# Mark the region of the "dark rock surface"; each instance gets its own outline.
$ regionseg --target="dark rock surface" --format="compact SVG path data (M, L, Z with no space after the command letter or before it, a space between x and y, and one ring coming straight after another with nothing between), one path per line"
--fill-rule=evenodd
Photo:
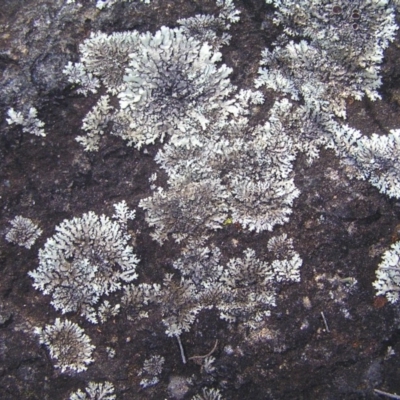
M139 399L190 398L204 386L219 388L226 399L374 399L374 388L399 393L400 318L398 308L375 296L372 284L383 251L400 238L400 202L382 195L367 182L348 179L333 152L324 151L310 168L300 155L295 164L296 185L301 191L289 223L275 229L276 233L286 233L294 239L295 248L303 259L300 283L283 287L265 329L255 334L238 325L229 326L214 313L200 314L192 329L181 337L187 356L207 354L218 340L214 354L216 371L208 376L194 360L182 365L177 342L165 335L163 326L154 314L149 320L131 321L125 312L102 325L94 326L76 315L67 316L83 327L96 347L95 361L84 373L63 375L54 367L46 349L40 346L33 332L34 327L53 322L59 315L50 304L49 298L34 289L27 273L37 267L37 252L61 221L91 210L112 215L112 204L123 199L133 208L150 193L148 178L157 168L153 158L160 145L149 146L146 152L128 148L118 137L104 136L99 153L86 154L74 139L80 132L82 119L97 99L77 95L61 72L67 61L76 61L78 46L93 31L101 30L108 33L133 29L153 32L163 25L176 26L177 19L217 10L213 1L155 0L149 5L140 2L120 3L108 10L99 11L91 0L81 0L82 6L64 4L63 0L3 0L0 12L0 211L0 399L67 399L70 393L92 381L112 381L118 399ZM241 21L232 27L232 44L222 49L224 63L233 68L232 82L239 87L250 88L257 73L261 50L273 41L279 29L270 24L272 11L263 0L236 0L235 4L241 12ZM365 134L384 133L400 126L400 37L387 49L383 70L382 100L348 103L348 123ZM136 236L136 248L141 261L138 273L144 280L159 279L163 271L168 271L177 249L172 242L161 247L150 238L143 211L138 208L136 220L128 227ZM262 252L272 234L268 232L261 234L248 233L233 223L214 235L219 246L229 257L239 255L247 246ZM44 233L29 251L4 241L8 222L16 215L22 215L40 223ZM5 119L8 108L33 104L46 125L47 138L40 138L24 133L17 127L7 125ZM153 354L161 355L166 359L159 385L143 390L138 375L144 360ZM251 118L255 125L264 117L277 95L268 92L266 101ZM190 380L182 397L171 397L171 386L179 377ZM116 358L107 358L106 346L116 349ZM350 278L358 281L350 291L347 286ZM330 328L327 332L321 312Z

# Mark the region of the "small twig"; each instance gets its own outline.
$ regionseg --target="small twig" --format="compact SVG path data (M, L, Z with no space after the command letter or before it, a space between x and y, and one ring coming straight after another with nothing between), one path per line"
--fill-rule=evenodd
M213 354L217 347L218 343L218 339L217 339L211 351L205 355L199 356L193 356L188 359L189 360L199 359L203 359L208 357L212 354Z
M183 364L186 364L186 358L185 356L183 347L181 342L180 337L179 335L175 335L175 336L177 339L179 346L182 360Z
M329 327L328 326L327 321L323 312L321 310L321 315L323 319L325 327L327 332L330 333Z
M382 391L378 389L374 389L374 392L381 395L388 397L392 399L396 399L399 400L400 398L400 396L395 394L391 394L387 392Z

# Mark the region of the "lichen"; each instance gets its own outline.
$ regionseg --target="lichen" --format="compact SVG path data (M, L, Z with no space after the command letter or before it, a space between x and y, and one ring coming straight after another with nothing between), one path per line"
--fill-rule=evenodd
M102 297L120 289L123 282L128 283L136 279L137 275L135 271L138 259L134 253L132 247L128 245L129 235L126 231L126 226L103 215L99 216L93 212L87 212L80 218L75 217L71 220L64 220L56 229L57 233L46 241L44 248L39 251L39 267L35 270L28 273L34 280L33 286L44 294L52 296L52 305L63 313L72 312L79 312L94 324L98 322L95 306L99 304ZM121 220L121 204L115 206L118 216ZM105 318L104 303L100 313L101 319ZM130 219L135 214L127 214ZM122 207L126 209L126 203Z
M130 130L121 135L130 145L134 145L139 148L146 144L153 143L158 139L163 140L166 134L172 134L179 130L187 135L197 131L205 130L213 116L218 113L220 117L226 117L237 109L227 99L234 89L228 78L232 70L225 65L217 67L216 62L221 60L221 53L213 51L208 43L201 43L191 37L187 37L181 29L172 29L163 27L152 36L149 32L140 35L137 50L132 56L124 78L127 89L118 94L121 108L130 120Z
M71 370L81 372L87 369L87 365L93 362L92 353L95 347L91 343L89 338L78 325L68 320L61 321L58 317L53 325L47 325L43 328L36 328L35 332L39 337L39 341L47 347L49 351L50 357L56 360L55 368L60 368L62 373Z
M33 246L37 239L42 233L42 231L31 219L23 217L19 215L10 221L11 227L6 233L5 238L8 242L13 243L26 248L29 249Z
M399 299L400 287L400 267L399 263L400 257L400 242L398 241L392 245L384 254L376 272L376 279L373 283L377 296L381 295L385 296L392 303L397 303Z
M85 392L83 392L79 389L77 392L71 393L69 400L115 400L116 396L114 393L114 387L112 383L107 381L103 383L97 383L91 381L85 389Z
M22 131L28 133L38 136L45 137L46 133L43 128L45 123L37 118L37 111L35 107L30 107L29 109L21 111L16 111L11 107L7 112L8 118L5 119L9 125L13 125L13 124L22 126Z

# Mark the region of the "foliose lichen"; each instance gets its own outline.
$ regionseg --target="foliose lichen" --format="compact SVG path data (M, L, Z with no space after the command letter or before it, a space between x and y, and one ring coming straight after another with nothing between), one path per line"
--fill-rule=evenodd
M8 242L13 243L26 248L30 249L37 239L42 233L42 229L39 228L31 219L23 217L19 215L10 221L11 227L6 233L5 238Z
M127 209L125 201L115 205L117 222L104 215L99 216L93 212L86 213L80 218L75 217L71 220L64 220L56 229L57 233L46 241L44 248L39 250L39 265L36 270L29 272L29 276L33 278L35 288L52 297L52 305L63 313L72 312L78 312L94 324L98 322L95 306L99 304L101 297L121 289L121 283L130 283L137 277L135 270L139 261L128 242L130 238L125 226L127 219L135 216ZM100 311L101 320L105 318L104 303Z
M9 118L6 118L7 123L10 125L19 125L22 127L22 131L28 133L38 136L45 137L46 133L43 128L45 123L37 118L37 111L35 107L30 107L29 109L21 111L15 111L12 107L8 110L7 114Z
M91 381L85 389L85 392L83 392L79 389L77 392L71 393L69 400L115 400L116 396L114 393L114 387L112 383L107 381L103 383L97 383Z
M61 369L61 372L71 371L81 372L87 369L87 365L93 362L92 353L95 348L91 343L90 339L78 325L68 320L61 321L58 317L52 325L47 325L43 328L36 328L35 332L39 337L40 343L45 345L49 351L50 357L56 361L55 367Z
M399 295L400 291L400 241L397 241L383 254L382 261L379 265L376 274L376 279L373 283L377 296L382 295L386 297L390 303L397 303L400 297Z

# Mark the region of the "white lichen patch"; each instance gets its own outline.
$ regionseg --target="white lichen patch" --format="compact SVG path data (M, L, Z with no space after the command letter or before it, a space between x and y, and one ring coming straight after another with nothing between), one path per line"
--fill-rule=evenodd
M115 95L125 88L125 84L123 79L126 67L128 66L130 54L134 52L138 43L138 32L134 31L130 32L116 32L109 35L102 32L91 33L91 36L82 43L79 48L81 56L81 62L88 74L92 74L100 80L111 94Z
M275 260L272 264L259 260L256 256L255 251L251 249L247 249L244 253L244 257L231 259L224 270L221 280L226 290L224 301L217 305L223 319L232 322L239 320L249 327L256 328L265 317L270 315L271 310L276 304L276 291L278 282L299 281L299 269L302 264L302 260L296 252L291 258L283 260Z
M215 247L207 247L203 245L201 241L195 240L197 241L191 241L182 249L181 256L173 263L173 267L180 271L181 275L185 277L189 277L196 285L201 285L208 280L213 279L218 276L218 272L221 268L220 264L221 252L219 248Z
M76 63L69 62L63 70L64 74L68 76L68 81L73 84L79 85L77 92L86 95L90 92L96 93L101 83L105 86L107 91L111 94L115 95L126 88L123 79L126 67L128 66L130 54L135 51L139 35L137 31L132 32L116 32L109 35L102 32L92 32L89 38L84 41L79 47L79 51L81 56L80 62Z
M35 332L39 337L40 343L45 345L49 351L50 357L56 361L55 367L60 368L62 372L73 370L77 372L81 372L87 369L87 365L93 362L92 353L95 347L91 343L89 338L78 325L67 320L61 321L58 317L53 325L47 325L43 328L36 328Z
M131 2L135 0L97 0L96 5L97 8L101 10L102 9L110 8L114 5L121 2ZM75 0L66 0L66 4L73 4L77 1ZM140 0L140 2L142 2L146 4L150 4L150 1L152 0Z
M154 226L155 230L151 236L161 244L171 235L174 240L178 243L185 239L204 235L207 231L212 230L220 229L227 216L227 210L226 199L228 195L218 180L205 180L200 182L182 182L165 191L160 188L150 197L140 201L139 206L146 210L146 220L149 226Z
M109 8L115 4L119 2L131 2L134 0L97 0L96 5L96 7L100 9ZM150 0L139 0L142 2L146 4L150 4Z
M381 83L379 75L379 65L383 59L383 51L394 38L397 28L393 6L387 1L351 1L341 0L334 2L311 0L294 1L290 0L267 0L267 3L272 3L277 7L274 23L283 25L285 34L277 41L283 45L275 47L272 52L266 49L263 54L262 64L267 67L260 69L260 75L255 85L265 85L270 88L290 94L294 100L302 97L306 104L317 111L321 109L345 117L345 99L350 96L359 99L365 94L373 100L380 98L377 89ZM289 41L291 37L307 39L299 42Z
M199 14L193 17L177 20L178 24L183 28L183 32L188 36L193 38L201 42L206 42L212 46L216 50L220 48L221 46L229 44L231 37L226 31L231 27L230 23L234 23L238 22L240 18L239 16L240 12L235 8L232 0L217 0L216 5L221 8L218 16Z
M398 160L400 156L400 129L391 130L388 135L380 135L374 134L369 137L365 136L359 131L346 125L340 126L332 122L330 128L332 132L333 146L337 154L346 168L346 171L350 177L360 179L367 180L381 192L391 197L400 198L400 168L398 164Z
M75 63L69 62L62 71L67 77L69 82L74 85L79 85L76 92L86 96L90 92L95 94L100 86L100 81L93 74L86 71L85 66L81 63Z
M197 131L206 130L211 118L218 114L221 119L237 112L237 108L228 98L234 89L228 77L232 70L225 65L217 67L216 62L221 61L221 54L212 50L211 46L206 43L201 43L193 38L185 35L182 29L172 29L163 27L152 36L149 32L140 35L136 52L131 54L131 59L124 78L127 88L119 94L121 108L130 120L130 130L119 135L128 140L128 144L134 145L139 148L146 144L153 143L158 139L163 140L165 134L172 134L177 130L189 135Z
M192 396L192 400L223 400L222 396L219 390L220 389L217 389L203 388L201 392L202 393L196 394L193 398Z
M102 96L96 104L83 120L82 129L87 132L86 136L77 136L76 141L80 143L84 148L85 151L96 151L99 149L99 145L101 138L111 119L111 115L110 111L114 108L109 104L109 96Z
M85 392L83 392L79 389L77 392L71 393L69 400L115 400L116 396L114 393L114 385L110 382L106 381L103 383L89 382L88 386L85 388Z
M7 112L8 118L5 119L9 125L13 124L22 126L22 131L28 133L33 134L37 136L45 137L46 133L43 128L45 124L37 118L37 112L36 108L32 107L25 111L16 111L11 107Z
M298 197L299 193L292 179L281 182L272 173L269 180L262 182L254 182L249 178L241 180L237 178L232 179L233 191L234 196L231 205L231 213L234 221L240 223L243 227L253 231L260 232L265 230L272 231L275 225L287 223L292 212L292 207L294 199Z
M39 250L39 268L28 273L34 280L34 287L46 294L52 296L52 305L63 313L72 312L78 312L93 323L98 323L95 306L99 303L102 296L107 295L120 289L122 283L129 283L138 277L135 271L138 260L132 249L128 244L130 237L126 230L126 226L103 215L99 216L93 212L87 212L80 218L75 217L71 220L64 220L56 229L57 233L52 237L48 239L43 249ZM105 304L99 309L101 319L107 319L106 315L115 315L117 309ZM121 204L115 206L117 213L121 219Z
M6 232L5 238L8 242L13 243L26 248L30 249L35 242L38 237L42 234L42 231L31 219L20 216L16 216L10 223L12 227Z
M139 376L143 377L140 382L140 385L144 388L148 387L153 386L159 382L159 376L162 372L163 368L163 365L165 361L164 357L158 355L154 355L144 361L143 367L141 371L139 372Z
M399 133L395 130L390 131L389 135L373 135L367 138L360 132L346 125L342 125L333 118L333 114L345 118L346 114L346 102L350 97L360 101L365 94L372 100L380 98L378 89L381 85L380 64L383 60L383 52L394 39L398 28L395 19L397 2L389 1L344 1L329 2L313 0L266 0L276 6L274 23L283 26L284 32L278 39L274 48L264 50L258 77L255 82L256 87L265 86L289 96L294 100L304 102L302 106L293 108L280 102L289 111L284 118L278 108L280 119L287 129L296 149L306 154L309 162L318 157L319 147L324 146L333 149L340 157L350 177L368 180L383 193L396 198L400 197L400 174L397 166Z
M397 303L399 299L400 287L400 240L391 246L389 250L384 253L382 261L379 265L376 274L376 281L372 282L376 291L376 295L384 295L392 303Z
M77 92L86 95L90 92L96 93L102 83L110 94L119 96L120 108L111 113L103 96L84 120L83 128L89 137L79 136L78 141L82 143L86 151L96 151L105 126L110 122L111 133L127 140L128 144L140 148L146 144L154 143L158 139L163 140L166 135L182 137L189 137L195 133L204 131L217 120L223 121L232 116L236 116L247 113L245 102L250 101L249 91L242 91L235 94L236 88L230 83L229 76L232 70L225 65L216 65L221 59L221 54L206 41L203 37L213 38L221 44L228 42L228 36L225 32L221 38L215 33L217 26L229 29L230 23L238 21L238 13L231 0L217 1L221 11L219 17L207 16L199 16L193 20L181 20L182 28L171 29L164 26L153 35L149 32L140 34L136 31L115 33L110 35L100 32L94 33L80 45L80 61L76 63L69 62L64 71L70 82L78 86ZM201 38L197 39L189 31L196 25L203 24Z
M174 280L172 274L166 274L163 283L161 295L159 302L161 309L162 321L166 329L166 334L171 337L175 336L179 336L184 332L188 332L195 319L197 314L201 311L202 305L197 296L197 290L195 285L190 280L182 278L180 281Z
M254 250L247 249L242 258L232 258L226 263L222 262L220 249L212 246L205 246L206 237L199 240L189 240L182 250L181 255L172 265L179 270L181 277L166 273L162 285L141 284L137 286L131 285L126 287L122 301L129 313L140 317L141 312L151 306L152 310L160 313L167 335L179 337L182 333L189 331L198 314L202 311L213 309L218 311L221 318L229 322L238 321L244 325L255 329L270 315L271 311L276 305L277 292L280 285L300 281L300 268L303 262L300 256L293 248L293 242L284 234L270 240L268 246L271 252L272 262L264 261L258 258Z

